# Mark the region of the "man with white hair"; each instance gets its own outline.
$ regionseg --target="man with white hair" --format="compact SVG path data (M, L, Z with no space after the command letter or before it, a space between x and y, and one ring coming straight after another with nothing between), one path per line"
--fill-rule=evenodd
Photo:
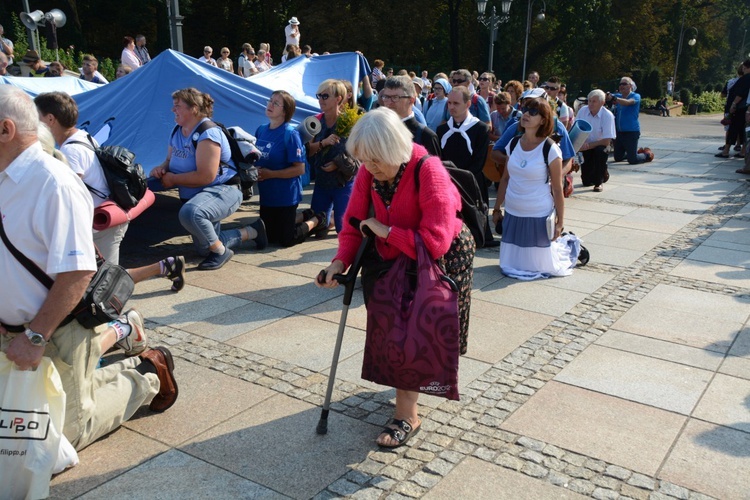
M606 96L602 90L596 89L588 93L588 104L579 109L577 119L587 122L591 127L591 131L586 141L580 148L584 161L581 167L581 175L583 186L594 186L593 191L602 192L602 184L608 180L607 164L608 154L605 149L616 136L614 115L603 106Z
M638 142L640 135L639 113L641 96L635 92L637 87L634 81L628 77L621 77L619 85L619 92L612 94L606 93L606 102L616 104L615 113L615 118L617 138L614 145L614 162L627 160L629 164L635 164L650 162L654 159L654 155L649 148L638 148Z
M21 89L4 84L0 88L0 221L0 273L6 285L0 288L0 350L23 371L37 367L45 355L51 358L58 369L67 400L63 433L76 449L80 450L118 427L135 413L142 404L150 403L151 410L161 412L172 406L177 398L177 387L173 372L174 363L170 352L162 347L145 350L142 354L116 362L104 369L96 369L101 355L117 341L132 336L143 325L122 323L87 329L74 319L71 312L79 303L97 267L91 227L93 204L82 181L72 170L44 151L37 138L39 119L36 105ZM20 253L55 282L49 290L16 258ZM10 249L11 244L16 250L15 255Z

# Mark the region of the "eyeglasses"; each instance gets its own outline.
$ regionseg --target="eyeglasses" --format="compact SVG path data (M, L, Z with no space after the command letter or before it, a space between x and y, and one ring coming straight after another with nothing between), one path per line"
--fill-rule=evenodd
M453 79L450 81L454 84L458 84L465 83L468 81L465 79Z
M269 99L267 102L267 103L272 105L275 107L282 107L285 105L282 103L280 103L276 101Z
M395 103L399 101L401 99L407 99L411 96L405 95L382 95L382 100L385 102L390 101Z
M329 99L330 95L331 94L325 93L321 94L316 94L316 97L317 99L325 101L325 100Z
M490 78L485 77L482 77L478 78L478 81L490 81Z
M229 54L229 52L227 51L224 51L220 53L224 54Z
M538 115L540 111L538 108L522 107L521 106L520 111L523 114L528 113L531 117L536 116Z

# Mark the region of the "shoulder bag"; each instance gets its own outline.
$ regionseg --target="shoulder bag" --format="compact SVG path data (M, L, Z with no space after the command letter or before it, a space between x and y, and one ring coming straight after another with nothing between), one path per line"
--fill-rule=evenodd
M88 286L80 302L62 324L67 324L74 318L85 328L90 329L118 318L122 313L126 303L133 293L135 284L127 270L120 266L104 260L97 250L97 271ZM54 281L40 268L13 245L6 235L2 222L2 216L0 212L0 238L11 253L34 277L48 289L52 288Z
M374 290L367 304L367 327L362 376L366 380L400 389L438 396L453 400L459 400L458 385L459 335L458 294L456 284L441 271L425 247L418 233L415 238L417 262L403 254L398 257L389 271L375 283Z

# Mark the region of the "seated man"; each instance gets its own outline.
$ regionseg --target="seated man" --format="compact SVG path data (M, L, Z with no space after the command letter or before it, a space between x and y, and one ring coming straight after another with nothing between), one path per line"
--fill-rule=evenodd
M40 57L37 51L33 50L28 50L24 56L22 60L29 68L30 72L28 76L33 77L44 77L48 73L49 69L43 62Z
M37 138L39 119L34 102L20 88L4 85L0 87L0 202L3 210L1 221L8 241L55 281L48 291L13 255L4 242L0 246L0 269L6 285L0 288L0 348L22 371L38 366L45 355L52 359L59 372L67 398L64 434L77 450L81 450L131 417L141 405L150 403L151 410L160 412L172 407L178 396L171 353L163 347L145 350L145 336L141 316L132 309L119 321L91 330L84 328L75 320L69 321L69 314L79 302L95 271L96 265L91 229L94 206L81 180L61 162L44 152ZM100 356L116 341L125 342L130 354L140 354L115 363L104 369L96 369Z

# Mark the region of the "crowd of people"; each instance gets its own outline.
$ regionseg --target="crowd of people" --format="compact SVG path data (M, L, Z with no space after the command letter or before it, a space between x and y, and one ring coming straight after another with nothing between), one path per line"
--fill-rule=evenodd
M226 133L213 120L214 97L193 87L174 90L171 96L175 125L166 144L166 159L148 172L151 191L176 190L182 204L177 219L192 238L202 271L220 270L249 241L257 251L272 245L288 247L336 231L340 243L335 257L316 282L319 287L336 287L336 276L351 266L366 234L376 242L362 265L365 305L369 305L375 285L402 255L415 259L419 240L456 289L460 325L455 337L460 355L467 352L474 255L478 246L499 247L499 270L509 277L526 280L570 275L584 253L579 238L565 230L565 196L572 187L571 172L579 168L583 186L600 193L609 178L608 159L636 164L654 161L654 152L640 145L640 99L634 79L623 75L616 93L593 90L576 110L567 104L565 84L554 74L543 80L535 70L523 81L500 82L493 73L458 69L433 75L397 72L377 59L358 83L326 78L317 88L320 130L306 141L290 123L297 107L294 97L284 90L273 91L265 106L266 122L254 130L260 218L240 227L223 226L223 221L238 210L243 200L239 172ZM111 195L91 136L76 127L79 113L74 99L62 92L42 93L33 100L14 86L0 86L0 186L1 220L11 238L56 284L48 291L28 275L22 264L0 247L0 266L12 286L0 289L0 347L20 368L32 368L53 351L67 365L62 384L71 395L64 435L80 450L128 419L143 404L162 412L174 404L178 394L172 355L166 347L149 348L141 314L132 308L113 321L91 331L66 318L96 270L96 253L117 264L128 222L99 231L91 229L92 211ZM398 387L394 417L377 438L378 445L391 448L405 444L422 426L417 410L418 392ZM267 70L274 62L267 42L257 52L246 42L235 64L225 46L216 60L209 45L199 60L246 78ZM478 239L461 216L462 198L444 164L472 173L487 217ZM750 61L744 62L727 98L728 134L722 157L744 130L750 81ZM147 266L127 270L135 282L158 277L167 278L176 293L185 286L186 258L177 254ZM150 62L145 36L124 37L118 79ZM286 44L283 60L313 53L309 47L300 48L300 21L292 16L285 29ZM63 71L54 63L44 65L35 51L22 56L33 76L59 76ZM79 73L82 79L106 85L93 56L85 56ZM126 358L106 370L94 369L101 356L111 348L122 348ZM306 164L315 182L309 209L299 210ZM13 59L12 47L0 28L0 62ZM494 205L489 212L493 184L486 175L488 165L499 172ZM583 127L589 135L573 143ZM361 221L355 228L346 221Z

